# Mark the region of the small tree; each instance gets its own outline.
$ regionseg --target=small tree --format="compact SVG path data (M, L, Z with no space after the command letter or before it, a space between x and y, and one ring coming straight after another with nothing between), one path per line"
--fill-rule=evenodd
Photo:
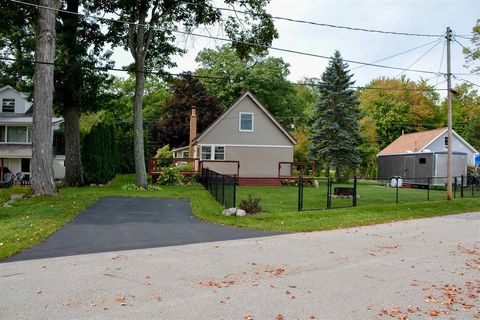
M188 73L184 73L181 80L176 83L173 87L173 95L170 100L166 103L164 114L160 120L151 130L151 134L152 142L159 147L167 144L173 147L185 146L189 144L189 134L190 116L192 107L196 108L198 113L197 132L200 133L205 129L222 114L224 108L216 97L207 93L207 92L199 80Z
M354 91L351 87L354 83L348 69L348 64L344 63L339 51L336 51L322 76L319 85L319 97L314 110L314 118L309 141L309 148L310 158L317 162L323 162L324 165L335 168L336 177L343 176L347 170L356 168L360 162L358 147L360 141L359 126L358 120L360 114L358 101Z
M88 183L100 183L104 184L114 178L118 168L118 158L119 160L117 141L113 126L102 124L93 126L90 133L85 136L83 144L82 153L83 170L85 181Z

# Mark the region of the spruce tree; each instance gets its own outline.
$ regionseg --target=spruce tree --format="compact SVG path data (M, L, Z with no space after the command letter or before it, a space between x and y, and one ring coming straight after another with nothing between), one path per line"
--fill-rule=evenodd
M354 83L348 69L348 65L343 60L339 51L336 51L322 75L318 88L319 96L314 110L314 114L309 142L309 151L311 160L318 162L325 168L335 168L336 177L345 176L349 169L355 169L360 162L360 157L358 147L360 143L360 135L358 119L360 115L358 99L352 87Z

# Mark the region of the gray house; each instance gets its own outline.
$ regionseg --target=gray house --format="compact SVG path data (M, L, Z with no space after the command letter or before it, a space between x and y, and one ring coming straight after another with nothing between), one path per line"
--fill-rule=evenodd
M192 147L193 158L199 158L202 166L224 174L238 174L240 178L275 178L279 176L279 162L285 162L289 163L293 162L293 148L296 142L294 138L284 129L272 115L250 92L246 92L228 109L202 133L198 136L193 132ZM188 147L174 149L176 157L181 158L189 155Z
M447 128L438 129L402 135L381 151L378 155L378 180L388 180L393 176L401 176L407 183L418 184L426 184L429 178L434 178L429 182L439 185L444 185L446 181L447 171L447 156L448 140ZM467 166L475 166L475 157L479 152L453 130L453 139L452 143L453 155L452 163L453 175L458 177L467 173Z
M0 180L3 180L4 173L9 172L15 174L19 172L26 174L30 174L32 151L32 125L33 121L32 114L32 104L28 99L27 95L16 90L12 87L8 85L0 88ZM52 150L54 153L54 162L53 162L55 178L59 179L64 177L64 157L63 152L55 152L57 149L53 145ZM55 131L60 129L60 125L63 121L63 118L52 118L52 136Z

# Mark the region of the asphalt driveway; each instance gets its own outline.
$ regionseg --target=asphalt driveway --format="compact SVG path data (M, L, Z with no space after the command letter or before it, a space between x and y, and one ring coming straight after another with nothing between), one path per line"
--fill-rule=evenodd
M53 234L44 242L3 261L7 262L93 253L123 250L140 249L226 240L231 240L267 236L277 234L273 232L251 230L218 225L200 221L194 217L188 200L184 199L105 197L83 212L62 228Z

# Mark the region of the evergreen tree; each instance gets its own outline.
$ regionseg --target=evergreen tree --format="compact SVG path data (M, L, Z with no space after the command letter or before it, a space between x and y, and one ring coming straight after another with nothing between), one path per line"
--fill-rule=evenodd
M309 142L309 148L310 158L315 161L323 164L324 167L334 168L336 173L336 177L344 176L348 169L355 169L360 162L360 158L358 148L360 141L359 124L358 120L360 115L358 99L354 91L351 87L354 83L348 69L348 64L344 63L339 51L336 51L322 76L318 87L319 95L314 111L313 120Z

